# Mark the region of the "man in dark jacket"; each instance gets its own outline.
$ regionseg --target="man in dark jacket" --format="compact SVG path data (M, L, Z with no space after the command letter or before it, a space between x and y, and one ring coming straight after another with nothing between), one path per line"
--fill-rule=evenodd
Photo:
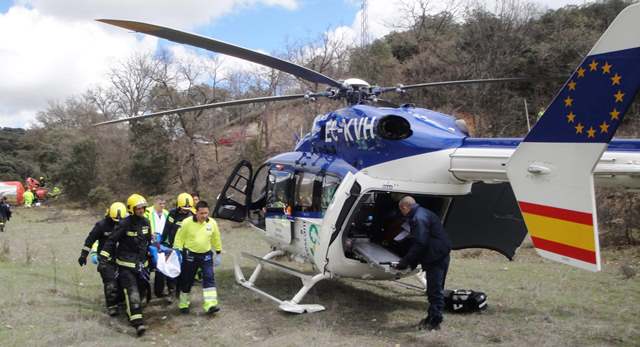
M132 194L127 201L127 208L130 215L121 221L109 237L100 253L100 261L108 261L113 258L118 266L118 282L124 292L126 308L130 323L136 330L138 336L144 335L146 328L143 323L142 306L142 294L149 286L148 257L148 248L152 239L149 221L145 217L146 200L138 194Z
M119 221L127 216L126 206L120 202L115 202L109 208L105 217L97 222L85 240L78 262L81 267L87 264L87 257L91 251L94 242L98 241L97 249L97 253L101 252L107 240L114 230ZM118 304L122 301L122 297L118 290L117 275L117 267L114 261L99 261L97 269L103 281L104 292L107 311L110 316L114 316L118 314Z
M3 232L6 222L10 220L12 214L9 203L7 201L7 197L3 195L0 199L0 232Z
M178 195L176 203L176 208L170 210L162 233L161 242L160 240L161 245L169 248L173 248L175 237L178 230L181 226L183 220L193 215L192 210L195 205L193 198L189 193L182 193ZM161 272L156 271L154 282L154 292L157 297L166 297L167 301L172 301L173 297L178 295L177 286L178 278L174 279L164 276ZM164 291L165 285L168 292L165 296Z
M410 230L410 239L411 245L408 252L400 261L396 267L401 270L410 267L415 269L419 263L426 274L427 292L429 307L427 317L420 322L420 328L431 330L438 330L443 319L442 314L444 307L444 285L448 269L450 258L451 243L443 228L440 218L434 213L418 205L413 197L407 196L399 201L400 213L408 219Z

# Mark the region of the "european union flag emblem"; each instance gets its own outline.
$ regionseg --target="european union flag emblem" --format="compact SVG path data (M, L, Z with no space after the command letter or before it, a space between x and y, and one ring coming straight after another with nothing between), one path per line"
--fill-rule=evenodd
M527 142L609 142L620 124L629 106L633 100L640 86L640 48L635 48L589 56L583 61L563 87L546 111L544 115L524 140Z

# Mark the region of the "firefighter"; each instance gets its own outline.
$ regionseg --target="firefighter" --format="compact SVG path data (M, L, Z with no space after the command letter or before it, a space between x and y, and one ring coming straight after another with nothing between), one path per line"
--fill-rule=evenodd
M147 331L143 321L142 308L142 293L147 293L149 280L148 265L148 249L152 237L148 220L144 217L147 201L141 195L133 194L127 200L127 209L130 215L122 220L108 239L100 254L101 261L107 261L113 258L118 266L118 282L124 293L126 308L130 323L136 330L137 336L141 336Z
M107 210L105 218L96 223L84 242L84 246L78 259L78 263L82 266L86 265L87 261L87 257L92 250L92 246L97 242L97 248L96 252L100 253L107 239L111 235L119 221L128 216L126 206L120 202L114 202ZM110 316L116 316L118 313L118 303L122 300L118 290L117 275L117 265L112 261L99 261L97 271L99 272L103 282L105 299L107 311Z
M189 298L197 268L202 270L203 306L205 313L212 314L219 311L214 273L214 266L219 266L221 261L221 239L217 224L214 219L209 218L209 208L206 201L201 200L196 206L196 215L183 221L182 225L176 236L174 246L176 250L182 253L183 258L180 282L179 308L181 313L188 313L190 304Z
M161 246L169 249L173 248L176 233L182 224L183 220L193 215L192 210L195 206L192 196L186 192L178 195L175 208L170 210L163 230L160 242ZM167 301L171 302L177 293L176 289L178 280L170 278L156 270L154 282L154 293L156 297L166 297ZM165 285L168 291L165 295Z

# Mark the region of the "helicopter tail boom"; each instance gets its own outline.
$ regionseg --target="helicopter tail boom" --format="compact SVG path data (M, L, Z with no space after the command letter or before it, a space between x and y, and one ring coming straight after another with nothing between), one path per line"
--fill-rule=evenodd
M593 176L594 169L615 133L640 86L640 38L636 33L640 31L640 3L628 7L620 13L568 80L545 111L543 116L518 147L507 164L507 175L512 186L534 246L542 257L592 271L600 271L600 263L598 233Z

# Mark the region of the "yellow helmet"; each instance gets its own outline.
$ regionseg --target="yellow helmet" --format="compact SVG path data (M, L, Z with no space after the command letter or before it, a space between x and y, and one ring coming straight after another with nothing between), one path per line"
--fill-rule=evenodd
M114 202L109 208L107 211L107 216L109 216L112 220L117 221L123 219L128 216L127 209L125 205L123 203L119 202Z
M177 207L179 208L186 209L190 209L194 207L193 198L190 194L185 192L178 195L177 200Z
M135 208L143 207L147 207L147 202L145 198L142 196L138 194L132 194L127 200L127 208L128 212L133 214Z

